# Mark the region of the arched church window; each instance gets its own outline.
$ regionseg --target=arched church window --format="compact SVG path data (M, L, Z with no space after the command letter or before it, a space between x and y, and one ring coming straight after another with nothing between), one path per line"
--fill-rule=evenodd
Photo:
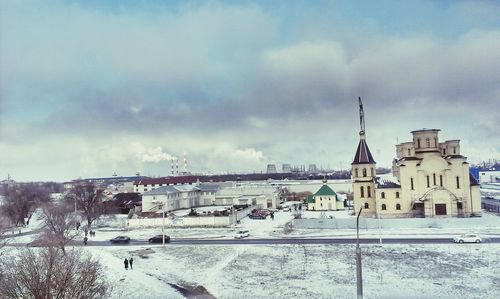
M430 138L426 138L426 147L429 148L430 146Z
M358 177L358 168L355 168L355 177Z
M396 210L401 210L401 206L398 202L398 204L396 204Z
M371 197L371 187L369 186L367 186L367 197Z
M360 195L363 199L364 195L364 188L362 185L360 188Z
M368 209L369 208L369 204L367 203L365 203L364 206L365 209Z
M386 204L382 204L381 207L382 210L386 210Z
M385 192L381 192L381 198L384 199L385 197Z
M363 168L363 177L366 177L367 176L367 172L366 168Z

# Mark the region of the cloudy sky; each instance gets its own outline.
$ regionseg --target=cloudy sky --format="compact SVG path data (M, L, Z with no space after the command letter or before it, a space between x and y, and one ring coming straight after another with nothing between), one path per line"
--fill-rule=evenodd
M267 163L311 164L337 169L350 166L359 138L357 97L362 96L366 115L367 141L379 166L390 166L396 141L410 141L412 129L440 128L441 139L462 139L462 153L474 162L500 157L500 4L495 1L131 1L23 1L0 1L0 179L10 174L16 180L65 180L81 177L140 174L161 176L170 174L170 157L177 157L182 168L183 152L187 154L189 171L215 173L264 171Z

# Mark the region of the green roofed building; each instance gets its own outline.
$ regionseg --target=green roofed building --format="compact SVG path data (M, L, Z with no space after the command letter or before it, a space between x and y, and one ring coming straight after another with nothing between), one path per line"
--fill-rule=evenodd
M324 180L324 185L314 194L307 197L308 210L315 210L324 211L329 210L333 211L338 210L344 210L344 203L342 198L337 195L335 191L328 186Z

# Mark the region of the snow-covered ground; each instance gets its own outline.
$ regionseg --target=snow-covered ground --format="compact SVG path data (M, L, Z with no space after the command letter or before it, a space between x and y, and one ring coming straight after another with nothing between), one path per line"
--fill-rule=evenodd
M184 298L179 289L187 289L199 294L205 294L205 298L350 298L356 297L355 250L354 245L195 245L190 246L170 244L166 247L130 245L126 246L80 247L99 259L105 268L109 283L113 286L110 298ZM400 245L362 245L364 298L500 298L500 283L497 272L500 267L500 244L452 244ZM250 230L250 238L315 237L355 237L355 229L300 229L288 226L295 212L275 212L275 218L262 220L244 218L237 226L225 228L167 228L165 232L173 238L233 238L236 230L245 229ZM478 221L480 225L469 229L461 227L446 227L369 229L361 229L361 237L378 238L380 232L383 238L424 236L449 237L465 232L473 231L487 237L500 235L499 217L485 212ZM96 229L96 237L89 240L108 240L118 235L127 235L134 239L146 239L161 232L161 227L123 230L123 216L103 218ZM302 217L313 220L353 218L346 211L332 212L302 211ZM37 234L12 237L12 243L30 242ZM135 260L133 270L124 270L123 259L131 257ZM34 217L26 231L35 230L41 225ZM9 246L6 250L19 250Z
M180 246L170 245L166 248L158 247L151 248L137 246L119 247L85 248L102 261L108 273L109 281L113 286L111 298L184 298L170 284L185 286L202 286L215 298L352 298L356 297L355 247L350 245L203 246ZM448 245L362 245L363 265L363 283L365 298L498 298L500 294L500 283L497 272L500 267L500 245L496 244ZM134 270L124 270L123 258L134 257Z

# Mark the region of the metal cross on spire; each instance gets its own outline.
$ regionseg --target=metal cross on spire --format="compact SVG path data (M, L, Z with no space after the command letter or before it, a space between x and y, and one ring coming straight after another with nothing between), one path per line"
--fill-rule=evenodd
M360 124L360 133L364 134L365 130L365 123L363 107L362 102L360 97L358 98L359 102L359 106Z

